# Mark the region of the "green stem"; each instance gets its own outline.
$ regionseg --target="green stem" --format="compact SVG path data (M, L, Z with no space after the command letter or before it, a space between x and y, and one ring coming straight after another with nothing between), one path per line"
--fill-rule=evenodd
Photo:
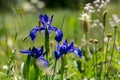
M108 36L108 42L106 48L106 52L105 59L105 63L106 73L107 71L107 60L108 52L109 40L110 38Z
M98 75L97 68L97 58L96 47L97 44L95 44L95 48L93 49L95 49L94 53L95 53L96 60L95 61L95 66L96 76L96 80L97 80L97 73Z
M64 57L61 57L61 80L63 80L64 70Z
M65 67L66 63L66 54L62 57L61 58L61 65L62 63L61 68L61 80L65 79L64 78ZM65 73L66 75L67 73L68 72Z
M65 53L64 59L65 67L66 65L65 72L65 80L67 77L67 65L66 67L67 63L67 57Z
M49 35L47 27L45 30L45 44L46 56L47 61L48 59L49 47Z
M104 41L105 29L103 29L103 33L102 40L102 49L104 53Z
M112 63L112 60L114 57L113 53L114 55L114 50L116 37L116 32L117 28L115 28L114 34L114 38L112 50L111 58L110 63Z
M52 80L54 80L55 71L56 71L57 60L55 60L54 71L53 70Z
M39 69L35 62L34 61L34 65L35 73L34 80L38 80L39 76Z

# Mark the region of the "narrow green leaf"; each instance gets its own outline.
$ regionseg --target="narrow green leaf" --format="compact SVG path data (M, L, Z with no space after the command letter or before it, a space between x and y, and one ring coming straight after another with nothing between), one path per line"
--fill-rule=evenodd
M24 79L28 79L28 75L30 66L31 56L28 55L25 63L23 69L23 77Z

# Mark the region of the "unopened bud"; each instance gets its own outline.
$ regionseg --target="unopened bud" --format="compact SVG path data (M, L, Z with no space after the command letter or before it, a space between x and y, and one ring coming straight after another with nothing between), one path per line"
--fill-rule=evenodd
M108 38L111 38L112 36L111 32L110 34L109 32L107 35Z
M113 26L113 28L118 28L118 26Z
M104 29L106 25L106 21L107 11L104 11L103 14L103 23Z
M84 20L83 23L83 27L84 33L88 33L89 29L90 29L90 25L88 21L86 20Z

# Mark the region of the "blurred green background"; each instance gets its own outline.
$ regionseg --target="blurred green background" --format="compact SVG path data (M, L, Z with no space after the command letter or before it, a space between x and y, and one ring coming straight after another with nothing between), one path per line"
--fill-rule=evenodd
M5 65L7 63L7 59L9 56L9 54L7 54L13 50L16 50L16 60L22 62L21 58L24 56L20 54L19 50L28 48L30 47L32 42L31 42L29 38L28 39L24 41L23 39L28 35L30 30L37 25L38 25L38 20L39 14L40 14L44 13L49 15L49 16L53 14L54 16L53 22L52 24L57 27L60 28L61 28L62 22L64 18L64 22L62 28L64 35L64 39L66 38L70 40L68 41L73 41L77 44L75 45L78 46L80 45L83 33L82 29L82 25L80 20L78 20L79 15L80 17L81 10L86 3L91 2L94 0L0 0L0 46L0 70L2 70L2 68L1 66ZM108 16L110 16L113 14L117 14L120 18L120 8L119 10L120 4L120 0L112 0L110 4L107 7L108 12ZM35 45L39 47L42 45L43 45L43 37L39 36L38 35L36 42L31 45ZM55 35L53 33L51 36L51 39L52 41ZM120 28L118 31L119 34L120 30ZM19 62L18 64L20 64ZM39 44L41 45L38 45Z

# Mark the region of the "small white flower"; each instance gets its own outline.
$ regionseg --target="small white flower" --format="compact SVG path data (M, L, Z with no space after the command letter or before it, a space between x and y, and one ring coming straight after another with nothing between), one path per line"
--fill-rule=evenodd
M86 20L90 22L91 21L90 17L91 16L86 13L84 13L80 16L82 17L77 18L80 20L84 20L82 21Z
M84 10L88 11L90 13L94 13L95 11L91 3L87 3L84 8Z
M8 66L6 65L4 65L3 68L3 70L8 70Z
M119 22L120 24L120 20L117 15L113 14L111 18L110 17L110 21L109 21L111 26L113 27L118 25Z

